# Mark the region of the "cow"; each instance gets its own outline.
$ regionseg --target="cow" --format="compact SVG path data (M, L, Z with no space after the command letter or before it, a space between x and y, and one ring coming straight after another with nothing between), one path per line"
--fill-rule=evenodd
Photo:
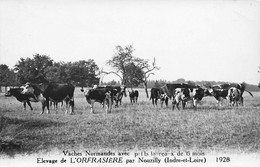
M228 93L229 89L233 87L237 88L240 92L240 97L241 105L243 105L243 96L242 96L244 91L248 92L253 98L253 94L249 91L245 89L245 85L243 83L241 84L237 84L233 83L231 84L222 84L218 85L210 86L208 90L209 94L209 95L214 96L217 101L217 104L220 105L223 101L223 99L229 100Z
M189 95L189 90L186 88L177 88L176 87L175 92L172 102L172 110L174 110L175 106L176 106L178 110L180 110L179 107L179 103L181 102L183 106L183 110L185 106L185 101L187 97L188 99L187 94L188 93Z
M173 84L167 84L162 87L162 92L165 92L170 99L172 99L173 108L174 110L175 105L177 106L181 101L184 109L187 102L192 100L193 102L193 106L196 110L197 104L197 102L201 100L204 96L204 89L201 88L201 87L184 83L177 83ZM177 96L177 97L174 96L178 95Z
M160 97L161 107L162 109L164 102L166 106L167 108L168 106L168 102L169 98L166 93L162 92L161 91Z
M34 94L24 94L20 93L24 90L21 88L11 88L6 92L5 96L7 97L14 96L18 101L23 102L24 108L25 111L26 109L26 102L32 111L33 109L31 105L30 101L34 102L38 102L39 101L35 99L33 95Z
M91 113L94 113L94 103L97 102L98 102L104 105L105 103L107 106L106 113L111 113L113 97L112 99L112 93L110 89L108 88L96 88L94 89L85 90L81 89L82 92L84 92L84 96L85 96L87 101L90 105L91 109Z
M151 100L152 100L153 107L155 104L157 107L157 100L160 99L162 92L163 91L159 88L151 88L150 99Z
M123 85L119 86L111 85L105 86L101 86L95 85L94 84L93 89L101 88L105 88L109 90L110 90L112 99L112 105L115 100L115 107L118 107L119 102L121 106L123 95L126 97L127 96L126 93L126 86Z
M136 90L134 90L136 91L132 90L130 91L129 92L130 102L133 103L137 103L138 98L139 94L140 93Z
M68 83L64 84L44 83L40 84L33 84L27 83L22 87L23 89L22 94L33 94L35 100L43 102L42 103L42 110L41 114L45 113L44 112L45 107L47 106L47 114L49 114L49 105L50 101L59 102L65 101L66 103L66 112L64 113L68 113L68 110L71 109L71 110L70 114L74 113L74 92L75 88L72 84Z
M234 106L236 104L237 107L239 105L237 104L242 102L241 96L241 92L240 89L239 89L235 87L231 87L228 91L228 97L230 101L230 105Z
M190 91L193 91L194 87L195 88L197 87L189 84L183 83L176 83L174 84L166 84L162 87L161 88L163 92L165 92L170 99L175 96L176 91L175 91L177 88L190 89Z
M202 99L202 98L208 95L208 89L204 88L200 86L196 86L193 90L190 95L192 97L193 103L193 107L196 111L197 107L198 101L199 103Z

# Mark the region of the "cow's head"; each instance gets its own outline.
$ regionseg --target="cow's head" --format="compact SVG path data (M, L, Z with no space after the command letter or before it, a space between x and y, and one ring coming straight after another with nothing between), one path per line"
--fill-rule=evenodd
M29 84L31 83L26 83L26 84L21 86L20 88L22 89L21 94L34 94L34 88Z
M194 88L193 91L193 98L200 101L201 99L202 101L202 99L205 95L205 91L208 90L200 87L196 87L198 88Z

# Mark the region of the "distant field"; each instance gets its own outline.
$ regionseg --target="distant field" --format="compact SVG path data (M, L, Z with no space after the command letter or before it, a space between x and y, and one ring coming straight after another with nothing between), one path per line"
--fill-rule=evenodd
M30 111L28 106L26 111L23 111L23 105L13 97L6 98L2 92L0 96L0 141L7 141L15 145L9 145L9 148L0 150L0 153L7 154L25 153L30 154L40 152L47 152L51 151L55 148L60 150L69 149L90 149L97 150L101 149L106 150L159 149L178 149L183 150L188 149L197 150L225 152L259 152L260 144L260 92L253 92L254 96L252 99L245 91L244 98L244 106L234 107L228 107L226 102L221 108L217 109L215 99L211 97L204 98L196 111L189 107L184 110L175 110L173 111L169 108L153 107L150 100L146 98L143 89L139 89L140 95L139 100L137 104L130 104L129 97L124 97L122 106L112 109L112 114L106 114L100 103L95 103L96 114L90 113L90 109L82 93L76 87L75 96L75 115L64 115L64 107L59 109L57 113L52 109L50 114L46 114L40 115L41 107L41 103L32 103L34 110Z

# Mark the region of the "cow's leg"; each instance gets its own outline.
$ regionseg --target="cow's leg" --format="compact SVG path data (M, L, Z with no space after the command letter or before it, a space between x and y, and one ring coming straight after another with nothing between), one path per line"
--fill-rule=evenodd
M47 114L51 113L50 112L49 107L49 98L46 98L46 104L45 102L47 109Z
M182 100L182 108L185 109L186 102Z
M241 104L243 107L243 100L244 100L242 96L240 98Z
M197 100L195 99L193 99L193 103L192 103L194 110L197 110Z
M66 103L65 106L65 114L68 114L68 111L70 107L69 102L67 99L65 102Z
M154 106L154 98L151 98L153 106Z
M107 101L107 109L108 107L107 113L111 113L112 107L112 102L110 98L108 98Z
M30 101L27 101L27 103L31 110L32 112L33 109L31 105Z
M91 113L94 113L94 101L91 100L90 109L91 107ZM103 108L104 106L104 101L103 103Z
M155 98L155 104L157 107L157 100L159 99Z
M174 110L176 104L176 100L174 99L172 102L172 110Z
M168 108L168 98L165 98L164 102L165 101L166 108L167 106Z
M74 99L71 99L69 103L70 103L70 106L71 110L70 114L74 113Z
M45 113L44 112L45 107L46 105L46 101L42 101L42 110L41 114Z
M180 110L179 105L180 102L179 101L176 103L176 107L179 111Z
M23 102L24 110L26 110L26 102Z

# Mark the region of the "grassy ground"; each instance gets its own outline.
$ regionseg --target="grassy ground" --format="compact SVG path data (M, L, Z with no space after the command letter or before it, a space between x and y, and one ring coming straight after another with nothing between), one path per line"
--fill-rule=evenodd
M140 90L140 97L137 104L131 104L128 97L123 99L123 104L117 108L113 108L111 114L105 114L105 111L99 103L95 103L96 114L92 114L82 93L78 87L75 92L75 103L76 107L74 115L66 115L63 107L56 112L52 109L51 113L40 115L41 107L41 103L32 103L34 110L30 111L28 106L26 111L23 110L23 105L13 97L7 98L0 94L0 144L2 142L0 149L0 154L6 154L11 155L23 153L30 154L40 152L49 152L56 148L59 150L70 149L114 150L151 149L178 149L182 150L189 149L196 150L224 152L259 152L260 140L260 93L254 93L254 98L244 95L245 102L244 106L234 107L228 107L227 104L218 109L215 105L215 99L211 97L204 98L196 111L190 108L178 111L173 111L169 108L153 107L150 100L145 97L143 90Z

